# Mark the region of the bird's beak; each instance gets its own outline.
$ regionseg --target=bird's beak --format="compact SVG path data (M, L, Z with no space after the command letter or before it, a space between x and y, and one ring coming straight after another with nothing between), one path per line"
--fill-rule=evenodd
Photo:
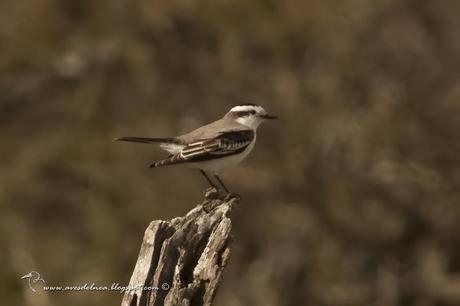
M264 119L278 119L278 117L273 115L267 114L265 114L260 116Z

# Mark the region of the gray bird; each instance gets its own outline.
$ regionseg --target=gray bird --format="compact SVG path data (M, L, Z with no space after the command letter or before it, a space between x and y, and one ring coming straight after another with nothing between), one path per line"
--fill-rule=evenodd
M153 168L177 164L185 164L200 171L212 187L219 189L208 176L205 172L211 172L228 195L229 191L218 175L219 170L229 166L234 165L242 161L251 151L255 144L257 127L263 122L269 119L277 119L277 117L269 114L260 106L253 104L242 104L234 107L222 118L216 121L201 127L189 133L177 137L165 138L125 137L116 138L115 141L125 141L152 144L153 143L159 144L161 148L170 153L169 157L152 163L149 167Z

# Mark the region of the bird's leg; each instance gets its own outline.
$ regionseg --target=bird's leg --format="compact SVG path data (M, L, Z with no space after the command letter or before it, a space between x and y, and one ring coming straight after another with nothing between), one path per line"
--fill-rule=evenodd
M230 194L230 192L227 188L223 182L216 173L215 175L214 173L214 176L218 181L222 187L223 187L227 194Z
M204 171L200 169L201 170L199 170L209 183L211 186L212 187L216 188L217 190L217 188L214 183L213 183L205 172L206 171Z
M235 193L230 192L223 182L217 174L214 174L214 176L218 181L222 187L223 187L226 192L226 194L224 198L222 199L225 201L227 201L234 198L234 199L241 200L241 196Z
M219 198L219 190L217 187L211 180L206 173L206 172L200 169L201 170L199 170L209 183L212 186L208 188L205 193L205 197L208 199L212 199Z

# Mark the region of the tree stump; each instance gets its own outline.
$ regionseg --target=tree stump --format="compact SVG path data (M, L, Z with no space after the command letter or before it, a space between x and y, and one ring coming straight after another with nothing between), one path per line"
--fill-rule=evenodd
M211 305L223 273L230 256L232 239L230 214L235 203L239 201L239 197L228 197L224 199L207 199L182 217L178 217L168 221L158 220L152 221L146 230L137 261L128 288L123 297L122 306L173 306L177 305L186 306Z

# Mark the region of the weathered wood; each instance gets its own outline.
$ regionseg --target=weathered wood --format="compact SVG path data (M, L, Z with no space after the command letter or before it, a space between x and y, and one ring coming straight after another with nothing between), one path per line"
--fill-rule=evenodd
M158 220L152 221L146 230L137 261L128 288L133 289L125 292L122 302L122 306L171 306L175 305L188 306L209 306L212 302L231 252L231 220L229 216L233 206L239 199L235 197L229 197L224 200L218 199L208 199L191 210L184 217L180 217L167 221ZM144 287L153 287L152 291Z

